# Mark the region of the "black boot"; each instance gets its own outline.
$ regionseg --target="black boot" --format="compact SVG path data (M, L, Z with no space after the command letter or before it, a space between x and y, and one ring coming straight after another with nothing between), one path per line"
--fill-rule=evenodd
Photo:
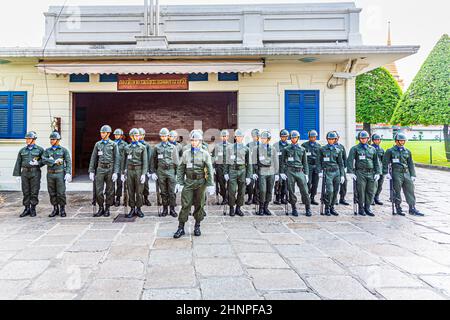
M148 198L148 196L144 196L144 204L147 206L151 206L151 204Z
M247 205L251 205L253 202L253 198L250 194L248 197L248 200L244 203Z
M30 205L26 205L28 206L25 206L24 210L20 216L18 216L22 218L30 214Z
M177 230L174 234L173 236L175 239L179 238L184 235L185 235L184 227L184 223L180 223Z
M311 204L314 205L318 205L320 204L316 201L315 200L315 196L311 196Z
M395 208L394 215L406 216L405 215L403 212L401 205L397 205L396 203Z
M200 224L201 223L195 223L194 230L194 236L198 236L197 237L201 235Z
M281 202L281 204L287 204L288 202L287 198L286 197L282 197Z
M163 206L163 209L161 215L162 216L164 217L168 215L168 206Z
M264 215L268 215L268 216L272 215L272 213L269 209L268 207L269 203L270 202L265 202L264 205Z
M99 206L99 208L97 212L97 213L94 214L93 217L101 217L104 213L104 208L103 206Z
M339 204L346 205L344 206L349 206L350 204L343 198L341 198L339 202Z
M126 217L124 218L130 219L134 216L135 212L135 207L131 207L131 208L128 214L124 216Z
M244 213L242 211L240 206L237 206L235 210L235 214L242 217L243 215L244 217Z
M145 216L140 207L137 207L135 211L135 214L140 218L144 218L144 216Z
M228 204L228 200L227 197L223 197L223 199L221 203L219 204L222 205L227 205Z
M177 217L178 215L176 211L175 212L175 208L174 206L170 206L170 212L169 214L173 217Z
M256 214L256 215L261 216L265 215L264 214L264 203L260 203L259 206L258 210Z
M330 209L330 207L329 206L325 206L325 208L324 215L327 216L331 216Z
M373 212L370 207L370 205L366 205L364 209L367 216L373 217L375 216Z
M274 202L272 202L276 205L280 205L281 203L281 197L278 195L276 195L276 198Z
M66 206L62 205L60 207L60 216L62 217L66 217L66 214L65 207Z
M292 209L292 215L296 217L298 217L299 213L298 212L295 204L293 204L291 205Z
M376 197L375 199L374 197L374 202L377 206L378 205L382 206L384 203L380 201L378 197Z
M409 214L417 216L419 216L423 217L425 215L419 211L413 206L414 207L410 207L409 212Z
M234 206L229 206L229 216L235 216L235 213Z
M105 217L109 217L110 215L110 206L106 205L103 215Z
M363 207L358 205L358 215L362 216L366 216L366 215L365 211Z
M35 217L36 215L36 205L31 205L30 210L30 217Z
M335 209L334 206L331 206L330 209L330 214L334 216L339 216L339 215Z
M305 214L307 217L311 217L312 216L311 207L308 205L306 205L305 210L306 208L306 212Z
M59 209L58 205L54 205L53 207L53 211L50 213L49 217L52 218L58 215L59 213Z

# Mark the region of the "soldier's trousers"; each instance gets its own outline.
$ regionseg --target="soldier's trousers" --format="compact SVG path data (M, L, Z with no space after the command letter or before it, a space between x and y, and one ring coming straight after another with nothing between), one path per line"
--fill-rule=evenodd
M273 193L273 190L275 178L274 175L259 175L257 183L258 183L259 187L259 199L260 203L263 203L271 201Z
M295 194L295 186L297 185L299 189L301 194L302 202L307 206L309 206L311 202L308 192L308 188L305 174L302 172L296 172L289 170L287 172L288 179L289 201L291 205L295 205L297 202L297 198Z
M346 198L345 197L347 193L347 179L346 175L344 175L344 179L345 179L343 184L341 184L338 186L339 190L340 199L342 200Z
M26 206L33 205L37 205L39 202L38 196L39 194L41 179L41 172L40 168L22 168L21 179L21 186L23 194L23 205Z
M358 202L361 207L369 207L372 203L374 198L375 184L374 176L374 172L362 172L356 169L356 175L357 177L356 184L358 195Z
M201 222L204 217L204 212L203 208L205 204L206 179L201 179L199 180L192 181L187 181L184 186L181 195L181 203L182 207L179 216L179 222L183 224L187 222L190 212L192 205L194 206L193 216L196 222Z
M176 177L176 173L174 168L165 170L159 169L157 171L158 180L157 181L159 187L162 204L164 206L176 206L176 197L175 193Z
M228 183L228 198L229 206L243 206L244 202L246 183L246 173L245 169L235 170L231 168L229 174L230 179Z
M145 178L145 182L143 188L143 195L144 197L148 197L150 193L149 192L149 179L146 174Z
M50 202L53 206L58 205L66 206L66 197L65 190L66 192L66 187L64 179L64 171L57 173L47 173L47 187L50 199Z
M224 169L225 169L224 165L217 165L215 171L216 169L216 177L219 187L219 192L222 197L222 199L225 199L227 195L227 182L225 181L224 174Z
M381 175L380 178L376 184L375 182L375 199L379 199L380 193L381 195L383 185L385 178L385 176L383 175Z
M97 198L96 199L99 206L103 206L105 202L105 198L106 196L106 206L112 206L114 198L114 188L112 178L113 170L112 168L108 169L98 167L96 173L95 180L96 194ZM103 193L105 184L106 186L105 191L105 195Z
M277 199L280 198L280 200L287 198L288 190L288 188L287 181L280 179L279 181L275 182L275 187L274 187L276 194Z
M126 180L128 192L128 203L130 207L134 207L141 208L143 204L143 197L142 195L144 187L144 184L141 183L140 180L142 174L142 170L136 169L128 169L127 172L127 180Z
M402 188L406 199L407 204L411 207L415 207L416 201L414 191L414 184L409 173L397 172L393 171L393 182L394 194L395 204L400 205L402 202L401 192Z
M123 183L121 179L119 177L116 182L114 184L114 194L116 198L118 197L120 198L122 196L123 192Z
M246 192L248 195L249 199L253 198L254 200L254 201L258 202L259 200L259 193L254 191L256 191L255 188L256 184L257 185L253 179L252 178L250 184L246 186Z
M319 172L314 167L310 166L310 168L308 176L309 179L308 184L308 191L310 195L311 198L315 197L317 194L318 187L319 181Z
M341 171L338 170L334 171L328 171L324 173L325 185L325 197L323 197L325 205L328 206L332 206L335 204L339 190L340 180L340 172Z

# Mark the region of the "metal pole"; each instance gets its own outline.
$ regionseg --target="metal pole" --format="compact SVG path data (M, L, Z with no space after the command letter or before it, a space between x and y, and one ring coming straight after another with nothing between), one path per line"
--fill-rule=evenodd
M148 26L150 30L150 35L154 35L154 4L153 0L148 0L150 1L149 10L149 26Z
M158 36L159 36L159 29L160 13L159 0L156 0L155 16L155 35Z
M148 0L144 0L144 36L148 36Z

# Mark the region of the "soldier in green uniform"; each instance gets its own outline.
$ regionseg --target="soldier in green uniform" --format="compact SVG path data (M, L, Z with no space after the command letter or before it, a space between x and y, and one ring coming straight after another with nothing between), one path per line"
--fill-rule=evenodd
M46 149L43 154L43 162L47 167L47 186L50 198L50 202L53 206L53 210L48 217L54 217L59 214L62 217L66 217L66 213L65 209L66 203L66 193L65 195L66 187L65 182L71 183L72 179L71 170L72 164L70 155L68 150L60 145L61 135L57 132L52 132L50 135L50 141L51 147Z
M24 217L28 215L32 217L36 217L36 207L39 202L38 196L39 194L41 178L41 168L43 165L42 156L44 152L44 149L36 144L37 135L35 131L30 131L25 136L26 146L21 149L18 154L13 173L13 176L17 177L17 181L21 183L21 187L23 195L23 204L25 208L20 217Z
M339 204L341 204L347 206L350 204L345 199L347 192L347 179L345 174L344 176L344 183L341 184L339 188L339 196L340 194ZM339 144L340 136L339 131L335 131L335 132L337 136L336 145L338 149L342 152L342 158L344 165L344 169L346 173L347 170L346 166L347 164L347 153L345 147L345 146L340 143Z
M258 185L259 193L259 210L255 214L260 216L264 215L272 215L268 207L269 203L272 198L272 194L276 178L279 179L279 158L276 149L270 144L271 134L269 131L263 131L260 135L260 143L254 146L251 151L253 167L253 178Z
M210 195L214 195L213 171L211 158L208 152L201 147L202 136L199 131L195 131L190 135L191 145L191 149L184 152L177 170L177 182L176 189L181 190L181 200L182 208L179 215L179 225L177 230L174 235L174 238L179 238L185 234L184 226L188 219L191 207L194 206L194 211L193 215L195 220L194 235L201 236L200 224L204 217L204 211L203 209L206 190Z
M147 151L148 161L149 165L150 164L153 151L151 145L145 141L145 137L146 133L145 129L141 128L139 128L140 136L140 140L139 142L145 146ZM148 197L149 197L149 179L151 175L150 171L146 173L146 180L144 186L143 194L144 200L144 205L149 206L151 206L151 203ZM147 169L150 170L150 167Z
M176 174L177 164L179 163L178 150L174 144L169 143L169 130L166 128L162 128L159 133L161 142L155 146L152 157L151 166L151 176L153 180L158 182L163 207L162 216L167 216L169 212L169 205L170 207L170 215L174 217L178 216L175 210L176 204L175 188L176 182Z
M358 195L358 214L362 216L374 216L374 215L370 207L374 197L375 186L381 175L381 165L379 161L376 149L368 144L369 139L369 135L366 131L362 131L358 134L359 144L351 148L348 156L347 163L348 174L356 183L356 187Z
M132 140L131 144L127 144L124 149L124 156L122 159L121 171L122 173L121 178L122 182L126 183L128 191L128 203L130 207L130 211L126 216L126 218L131 218L135 215L143 219L144 215L141 209L143 205L143 190L146 179L146 174L148 171L148 161L147 150L145 146L139 142L140 138L140 131L136 127L130 130L129 134Z
M326 137L328 144L322 147L319 152L319 158L317 164L317 169L319 172L319 177L323 179L322 183L325 183L325 195L322 195L325 206L325 215L330 216L330 215L339 216L334 207L339 189L339 185L344 183L345 179L345 173L341 149L336 146L337 136L336 132L329 132Z
M275 199L274 204L280 205L281 204L287 204L288 200L288 190L287 181L279 179L279 175L275 183ZM282 161L282 153L285 148L289 145L288 140L289 136L289 132L285 129L280 131L280 140L273 145L278 155L279 159L279 165Z
M395 138L395 146L387 150L383 159L383 173L388 180L393 180L394 197L394 201L396 208L396 214L400 215L404 215L401 205L402 201L401 194L401 190L403 190L409 209L409 214L417 216L425 216L415 208L416 200L414 192L414 184L416 177L415 166L412 157L411 151L404 147L407 139L405 134L401 133L398 133ZM392 174L389 173L389 165L392 169Z
M127 146L127 142L123 140L124 134L123 130L119 128L114 131L115 140L114 141L117 145L119 150L120 160L119 158L119 163L123 163L124 151L125 147ZM117 207L121 206L120 205L120 200L123 190L122 191L123 185L123 183L121 179L117 179L116 183L114 185L115 200L114 205Z
M319 203L315 199L316 194L317 196L317 192L319 181L319 172L317 169L317 165L318 157L321 146L317 141L318 134L316 130L312 130L308 132L308 139L310 140L302 144L302 147L305 148L308 161L309 170L308 183L308 189L310 197L310 201L312 205L318 205Z
M212 153L213 166L215 171L215 176L217 180L219 188L219 192L222 197L222 201L221 205L225 205L228 204L227 187L227 183L224 178L227 153L227 150L231 144L228 142L229 138L229 132L226 130L222 130L220 134L221 136L221 142L215 144Z
M259 198L258 200L259 195L256 189L257 189L257 184L256 182L253 178L251 182L248 186L247 184L246 192L248 195L248 200L244 203L247 205L255 204L259 203ZM252 141L246 145L250 152L251 153L254 147L260 144L259 137L260 139L260 133L258 129L253 129L251 132L252 140L254 141ZM252 159L252 155L250 153L250 159Z
M245 190L246 184L247 186L251 183L252 167L250 160L250 150L243 144L244 134L242 130L238 129L233 133L237 142L229 144L225 161L226 162L224 174L224 178L228 185L228 195L229 215L232 216L238 215L239 216L245 216L241 208L244 204Z
M298 212L296 207L297 199L295 192L295 186L297 185L301 193L302 201L305 205L306 216L310 217L312 215L311 208L310 198L308 193L309 169L308 161L306 151L299 143L300 135L299 131L293 130L290 135L291 137L291 144L283 150L282 157L282 161L280 167L280 176L282 180L288 180L289 199L292 209L292 216L298 216Z
M179 158L181 158L183 150L183 145L179 142L177 141L178 135L177 131L173 130L172 129L169 133L169 142L174 145L176 146L179 156Z
M92 216L97 217L103 216L106 217L110 217L110 208L113 204L114 200L114 184L118 178L118 174L120 173L120 157L118 148L116 143L109 139L112 130L110 126L104 124L100 130L101 140L96 143L92 152L89 167L89 177L91 181L95 181L97 199L96 200L99 206L98 212ZM106 184L105 195L103 193L104 187ZM106 195L106 205L104 208L105 199ZM97 168L94 167L97 163Z
M378 159L380 163L381 165L382 163L385 151L384 150L380 145L381 143L381 135L374 133L371 138L373 148L374 147L377 152ZM374 200L372 204L373 205L383 205L383 202L380 201L380 194L381 194L384 181L384 175L381 175L379 180L375 183L375 193Z

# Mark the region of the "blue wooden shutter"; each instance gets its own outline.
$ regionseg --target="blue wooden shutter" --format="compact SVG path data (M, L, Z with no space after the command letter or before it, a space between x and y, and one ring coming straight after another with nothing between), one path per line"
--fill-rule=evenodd
M9 93L0 93L0 138L7 138L9 134Z
M315 129L320 135L319 120L319 91L313 90L289 90L285 92L285 128L290 131L295 130L300 131L300 140L308 140L308 131Z
M27 97L25 92L21 92L19 93L13 92L10 99L11 103L10 112L11 121L11 125L10 138L23 138L26 133L26 106L27 100L26 102Z
M300 118L300 93L292 91L286 91L285 96L285 127L289 132L293 130L299 130Z

